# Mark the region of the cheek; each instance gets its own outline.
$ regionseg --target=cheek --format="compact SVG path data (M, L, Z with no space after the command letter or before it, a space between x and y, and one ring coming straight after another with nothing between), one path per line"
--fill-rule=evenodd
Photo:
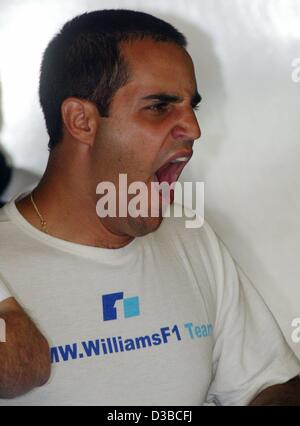
M155 161L165 143L168 139L168 135L169 133L167 123L155 121L152 121L144 119L140 119L129 131L128 144L128 150L132 152L137 155L141 159L149 159L149 161Z
M170 123L166 120L155 120L139 116L114 119L106 129L105 134L102 135L105 142L102 146L104 158L109 159L111 165L124 172L126 171L136 178L140 177L141 180L151 172L154 164L157 164L159 156L168 137Z
M141 169L145 168L150 163L155 160L160 150L161 142L157 136L146 128L138 128L136 125L134 128L130 128L127 132L120 133L116 136L118 141L113 144L116 148L116 152L121 160L131 166Z

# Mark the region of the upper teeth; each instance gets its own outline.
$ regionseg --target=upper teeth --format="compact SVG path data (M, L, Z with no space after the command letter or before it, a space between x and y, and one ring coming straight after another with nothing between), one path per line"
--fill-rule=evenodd
M179 157L171 161L171 163L183 162L188 160L190 158L188 157Z

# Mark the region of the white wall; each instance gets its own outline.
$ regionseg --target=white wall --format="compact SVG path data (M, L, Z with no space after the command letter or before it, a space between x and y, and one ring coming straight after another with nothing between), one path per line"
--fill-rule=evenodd
M300 344L291 341L291 319L300 316L300 234L298 221L300 217L300 174L299 170L300 148L299 140L300 84L292 80L292 61L300 56L300 0L178 0L142 1L126 0L120 1L108 0L0 0L0 71L3 95L2 103L4 125L1 136L2 143L17 165L42 173L47 157L47 137L37 95L39 66L42 52L49 40L66 20L87 10L122 7L133 8L154 13L178 26L189 38L191 51L196 64L199 87L204 99L199 115L203 136L196 149L193 163L183 176L185 180L204 180L206 184L206 217L230 249L233 255L258 288L278 320L289 343L300 358Z

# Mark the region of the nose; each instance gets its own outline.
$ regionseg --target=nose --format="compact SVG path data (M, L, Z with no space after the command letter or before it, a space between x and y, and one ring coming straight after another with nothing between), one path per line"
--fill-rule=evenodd
M182 113L181 117L178 117L176 124L172 130L172 135L175 139L184 138L194 140L201 138L201 130L197 118L193 109L190 107Z

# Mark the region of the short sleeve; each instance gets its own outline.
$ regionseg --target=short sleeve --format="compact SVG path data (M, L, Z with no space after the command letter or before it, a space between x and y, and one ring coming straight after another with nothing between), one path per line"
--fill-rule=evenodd
M220 405L248 405L255 397L259 393L266 388L275 384L283 383L298 375L300 371L300 365L297 359L288 346L274 318L262 299L250 281L235 263L221 240L215 240L215 249L218 245L218 254L215 258L217 272L215 277L218 282L216 284L217 300L213 356L213 379L209 389L207 400Z
M11 296L8 290L1 279L0 277L0 302L1 302L5 300L10 297L11 297Z

